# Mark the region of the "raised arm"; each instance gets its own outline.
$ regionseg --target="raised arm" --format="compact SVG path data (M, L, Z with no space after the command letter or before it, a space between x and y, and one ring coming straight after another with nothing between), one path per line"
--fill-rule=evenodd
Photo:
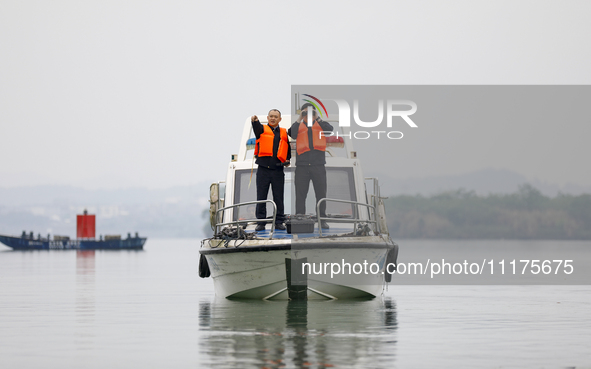
M297 139L297 138L299 127L300 122L298 121L297 121L292 124L292 125L288 130L288 135L293 139Z
M263 126L256 115L253 115L251 118L251 122L253 131L257 140L260 136L264 131L264 127Z
M325 121L318 119L318 122L321 127L323 131L328 131L332 132L334 128L333 127L331 124Z

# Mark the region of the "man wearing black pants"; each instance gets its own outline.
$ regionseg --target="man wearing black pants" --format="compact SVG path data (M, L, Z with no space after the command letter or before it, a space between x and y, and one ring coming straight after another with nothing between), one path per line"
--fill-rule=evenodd
M268 125L262 125L256 115L251 117L251 123L256 139L255 151L256 161L258 165L256 181L257 189L257 201L266 200L268 196L269 187L272 187L273 199L277 207L277 211L275 228L281 230L285 230L284 197L284 166L288 166L291 158L291 151L289 147L287 130L278 126L281 119L281 113L277 109L272 109L267 117ZM263 219L267 217L266 207L267 203L258 203L256 206L256 215L257 219ZM259 222L255 230L258 231L264 231L266 222Z
M306 214L306 198L308 193L310 181L312 181L317 203L321 198L326 198L327 190L327 184L325 164L326 137L322 132L333 132L333 127L329 123L321 120L318 116L312 104L306 103L301 107L301 114L299 118L291 127L287 132L291 137L296 140L296 149L297 153L296 158L295 182L296 202L296 214ZM320 217L326 217L326 203L323 202L320 206ZM314 120L312 125L308 127L308 108ZM321 228L330 228L326 222L327 221L321 221Z

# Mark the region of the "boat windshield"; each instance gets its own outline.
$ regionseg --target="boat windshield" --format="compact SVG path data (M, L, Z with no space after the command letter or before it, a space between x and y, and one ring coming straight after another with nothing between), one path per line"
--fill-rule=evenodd
M353 173L353 168L347 167L326 167L327 177L327 198L351 201L357 201ZM252 201L256 201L256 168L252 172L252 179L251 176L251 170L236 170L235 175L235 179L234 204L242 203ZM284 194L285 214L294 214L295 208L294 168L285 168L285 189ZM336 217L351 217L353 213L353 205L344 203L328 202L326 211L329 216ZM238 210L234 212L234 220L256 219L255 210L255 205L238 206ZM316 214L316 205L314 189L311 182L306 200L306 214ZM267 213L270 217L272 213L272 205L267 203ZM268 199L272 199L272 192L270 188L268 196Z

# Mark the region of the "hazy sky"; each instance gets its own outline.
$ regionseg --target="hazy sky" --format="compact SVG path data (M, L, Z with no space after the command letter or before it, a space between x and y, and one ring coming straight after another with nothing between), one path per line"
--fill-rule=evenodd
M291 84L591 84L591 1L426 1L384 2L314 1L282 2L74 1L5 1L0 2L0 186L69 184L91 188L112 188L136 186L163 187L223 179L230 155L236 153L245 117L277 108L289 112ZM527 160L496 162L493 154L481 162L457 160L422 170L421 175L455 174L487 167L507 169L549 182L591 185L591 177L579 168L570 171L529 165ZM453 143L458 150L467 150L474 145L470 137ZM419 175L410 167L401 177ZM528 148L515 146L516 157ZM589 149L581 147L580 157L589 154Z

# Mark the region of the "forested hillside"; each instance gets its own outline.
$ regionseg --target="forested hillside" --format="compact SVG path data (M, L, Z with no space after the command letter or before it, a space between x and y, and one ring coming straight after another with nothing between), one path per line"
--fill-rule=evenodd
M485 196L479 196L470 191L460 190L429 196L395 196L385 200L390 234L395 238L500 239L580 239L591 240L591 195L560 195L553 197L546 197L537 189L527 184L521 186L517 192L512 194L493 194Z

